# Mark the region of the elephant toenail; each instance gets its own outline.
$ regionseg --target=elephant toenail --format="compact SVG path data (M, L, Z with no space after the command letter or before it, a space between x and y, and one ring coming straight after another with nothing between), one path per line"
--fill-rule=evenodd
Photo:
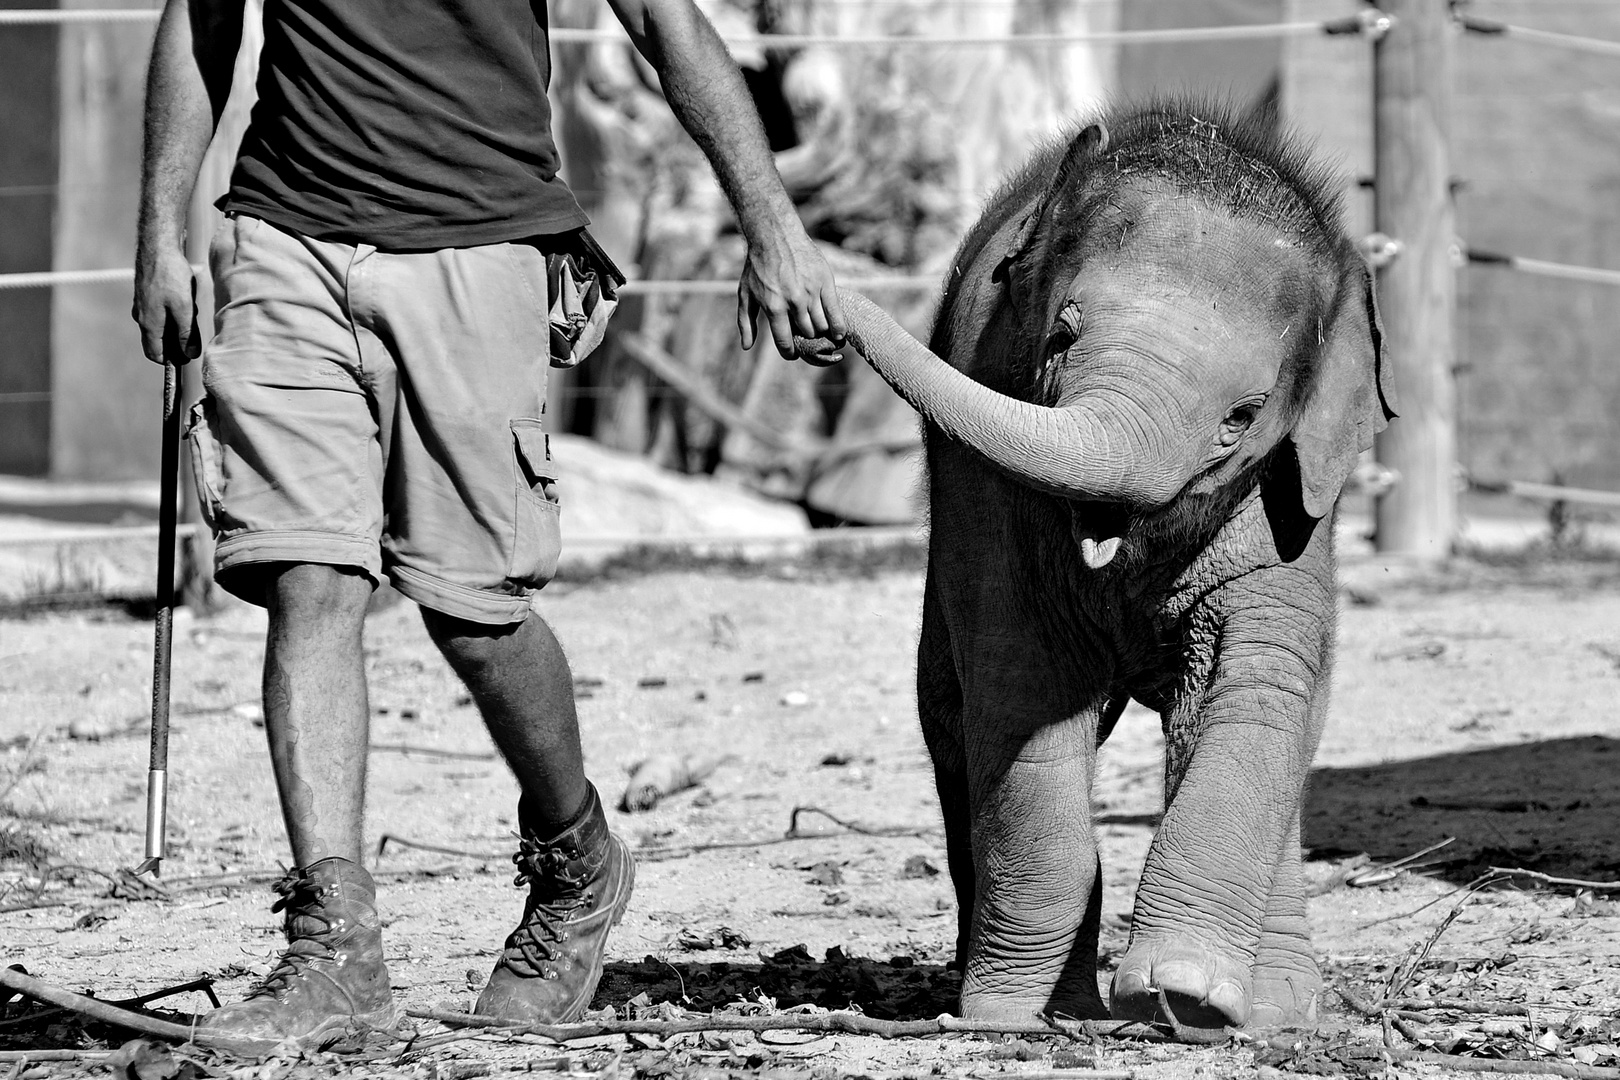
M1116 976L1114 987L1116 995L1124 997L1135 997L1153 992L1143 972L1137 971L1119 972Z
M1249 1008L1247 996L1240 985L1230 981L1223 981L1210 991L1208 1003L1225 1014L1236 1023L1241 1023L1248 1018Z

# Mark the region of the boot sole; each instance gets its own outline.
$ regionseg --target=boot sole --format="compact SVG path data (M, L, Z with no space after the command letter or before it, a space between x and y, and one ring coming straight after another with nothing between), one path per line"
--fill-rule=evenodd
M388 1008L364 1013L330 1016L305 1033L293 1036L214 1029L200 1024L195 1030L204 1042L215 1041L260 1045L269 1049L289 1039L300 1046L312 1049L319 1049L336 1041L352 1031L368 1032L371 1028L392 1033L398 1024L399 1016L397 1008L391 1004Z

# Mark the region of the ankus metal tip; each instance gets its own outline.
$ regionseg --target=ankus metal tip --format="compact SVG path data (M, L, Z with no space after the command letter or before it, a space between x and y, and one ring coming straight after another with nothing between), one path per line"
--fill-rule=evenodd
M166 817L166 769L150 769L148 775L148 783L144 859L134 868L133 873L139 875L150 872L155 876L160 876L160 865L165 855Z

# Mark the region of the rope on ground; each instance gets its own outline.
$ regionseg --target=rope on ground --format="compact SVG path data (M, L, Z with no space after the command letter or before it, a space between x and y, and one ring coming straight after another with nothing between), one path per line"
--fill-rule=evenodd
M1380 36L1391 25L1389 18L1372 9L1352 17L1328 20L1137 30L1090 31L1074 33L916 36L885 34L859 35L790 34L721 35L728 45L776 49L827 46L856 48L879 47L989 46L1058 46L1094 43L1178 43L1279 38L1312 34ZM18 9L0 11L0 26L111 22L156 22L161 12L156 9ZM548 31L551 42L561 44L630 43L623 31L557 27Z
M1496 21L1463 14L1456 16L1457 21L1466 31L1484 36L1504 37L1536 44L1607 56L1620 57L1620 41L1554 32Z
M1578 488L1524 481L1486 481L1469 478L1468 485L1478 491L1499 494L1507 494L1540 501L1583 503L1589 505L1620 507L1620 492Z
M1496 266L1528 274L1593 283L1620 286L1620 270L1572 265L1472 249L1467 249L1466 256L1469 263L1481 265Z

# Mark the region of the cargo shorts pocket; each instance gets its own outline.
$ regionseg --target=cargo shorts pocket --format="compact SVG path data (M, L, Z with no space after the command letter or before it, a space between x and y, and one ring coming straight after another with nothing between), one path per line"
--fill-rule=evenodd
M186 430L186 439L193 480L203 518L212 531L219 532L222 515L220 453L214 430L214 414L212 398L205 396L191 407Z
M539 419L511 419L514 452L516 501L513 540L508 576L513 584L532 587L543 586L555 575L561 547L559 515L560 511L555 470L550 456L548 440Z

